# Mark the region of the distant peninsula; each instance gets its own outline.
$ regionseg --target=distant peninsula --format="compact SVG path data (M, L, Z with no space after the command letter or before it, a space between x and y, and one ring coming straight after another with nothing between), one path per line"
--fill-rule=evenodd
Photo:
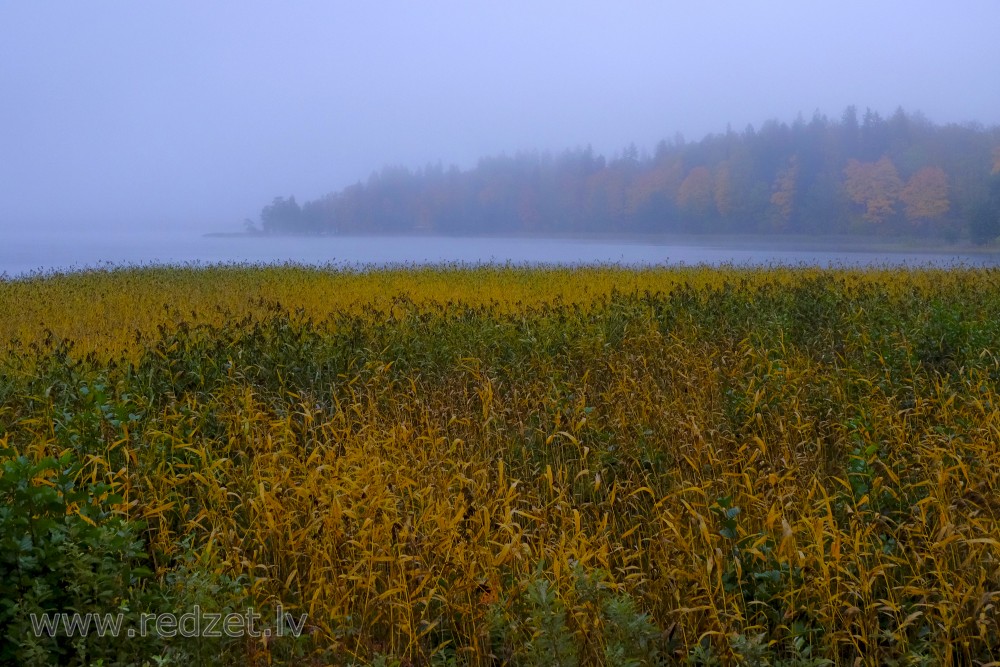
M861 114L852 105L837 120L818 113L808 121L800 115L792 124L771 120L760 127L709 135L694 143L679 136L660 142L652 153L631 145L609 159L587 147L555 155L532 152L483 158L471 170L432 164L416 170L387 166L354 185L300 205L293 196L276 198L262 209L259 222L246 220L246 231L232 235L440 234L445 235L617 235L679 234L799 236L803 235L897 237L986 245L1000 238L1000 127L984 127L976 123L936 125L921 115L899 109L888 119L869 109Z

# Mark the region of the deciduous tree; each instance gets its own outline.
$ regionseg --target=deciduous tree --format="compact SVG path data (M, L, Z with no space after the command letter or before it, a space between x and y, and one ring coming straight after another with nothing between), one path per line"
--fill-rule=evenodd
M714 186L714 201L717 210L722 217L727 217L733 214L734 210L734 198L732 172L731 163L728 159L719 164L715 171Z
M895 213L895 205L902 189L902 184L895 166L888 156L884 156L876 162L860 162L854 159L850 160L844 170L846 191L851 200L863 208L863 219L874 224L881 224Z
M713 206L713 192L712 175L707 167L699 166L690 171L678 189L677 200L678 206L683 212L696 217L705 217L710 214Z
M771 203L775 206L777 216L776 227L780 229L786 228L793 214L799 170L798 155L793 155L789 160L788 167L779 172L772 189Z
M949 211L950 205L948 195L948 180L944 170L938 167L925 167L913 175L900 194L900 199L905 207L905 213L908 220L915 224L939 218Z

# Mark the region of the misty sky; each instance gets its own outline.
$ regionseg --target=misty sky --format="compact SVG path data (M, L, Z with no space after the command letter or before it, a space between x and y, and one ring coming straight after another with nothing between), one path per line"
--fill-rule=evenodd
M1000 123L1000 77L997 72L1000 1L931 1L589 2L478 2L453 0L428 2L251 2L247 1L75 2L0 0L0 233L19 228L236 230L274 196L294 194L302 202L364 179L386 163L414 167L437 162L469 167L481 156L535 149L554 151L589 145L609 157L631 142L648 149L679 131L689 140L772 118L789 121L817 110L837 118L848 103L889 115L898 106L925 113L932 121Z

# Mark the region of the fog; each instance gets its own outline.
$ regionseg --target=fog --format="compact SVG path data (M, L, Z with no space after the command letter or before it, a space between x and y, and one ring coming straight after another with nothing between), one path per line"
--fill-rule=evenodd
M0 233L19 229L235 231L275 196L293 194L306 201L364 179L383 165L418 167L431 163L471 167L479 157L528 150L554 151L585 146L610 157L631 142L647 150L678 132L690 139L775 118L787 121L818 110L836 117L850 104L888 114L901 105L938 123L1000 123L1000 90L996 75L996 28L1000 23L1000 2L980 0L959 3L866 1L729 3L605 2L266 3L260 2L63 3L39 1L0 3Z

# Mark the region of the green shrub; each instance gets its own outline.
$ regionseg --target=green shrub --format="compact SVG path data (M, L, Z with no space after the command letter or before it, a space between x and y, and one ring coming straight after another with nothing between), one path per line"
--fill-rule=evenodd
M103 484L77 484L76 477L79 467L69 454L57 459L48 456L36 462L3 449L0 453L0 664L89 663L103 659L108 664L127 660L137 648L98 632L93 628L84 636L71 637L61 629L52 637L39 626L43 614L100 614L102 618L128 608L130 599L149 572L142 566L146 555L137 536L141 526L116 514L113 507L122 502Z

